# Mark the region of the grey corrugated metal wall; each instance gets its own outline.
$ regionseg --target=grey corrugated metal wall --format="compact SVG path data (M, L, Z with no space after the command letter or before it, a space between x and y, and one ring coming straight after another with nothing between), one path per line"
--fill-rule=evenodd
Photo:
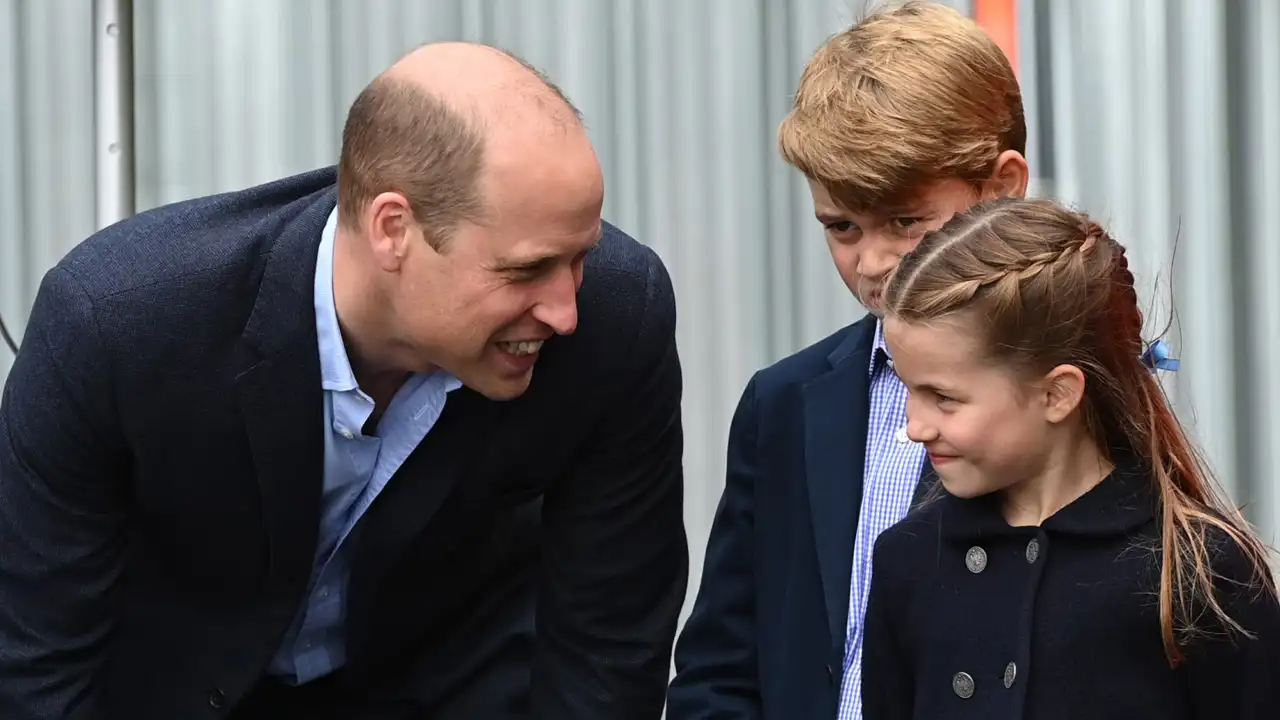
M806 58L827 34L849 23L862 0L272 0L136 0L138 208L247 185L334 161L345 106L378 70L418 42L466 38L502 44L547 70L584 109L608 177L606 216L661 252L673 274L680 300L680 342L686 369L688 519L695 591L703 545L722 482L727 421L750 372L854 320L862 313L836 278L801 182L778 159L772 138ZM1104 215L1133 250L1141 281L1154 287L1156 271L1172 267L1184 371L1172 380L1173 390L1233 492L1272 536L1280 524L1280 431L1273 408L1280 407L1280 375L1270 367L1280 348L1280 296L1271 276L1280 269L1280 249L1264 214L1280 197L1280 141L1266 121L1280 115L1280 4L1270 0L1021 0L1021 70L1029 112L1037 186ZM92 231L94 209L91 4L83 0L0 0L0 312L19 332L41 275L67 249ZM1181 228L1176 264L1171 249ZM10 362L0 351L0 375Z

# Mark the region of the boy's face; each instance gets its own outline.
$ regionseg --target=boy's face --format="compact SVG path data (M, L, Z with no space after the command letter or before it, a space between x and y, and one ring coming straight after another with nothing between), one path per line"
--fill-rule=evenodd
M997 160L991 177L979 186L957 179L938 180L920 188L913 201L902 207L871 213L852 213L835 201L825 187L812 180L808 182L817 219L823 225L828 245L838 271L846 285L869 312L880 316L883 285L902 256L913 249L926 232L940 228L956 213L964 211L981 200L1002 196L1023 196L1029 179L1026 159L1016 151L1006 149Z
M955 178L926 185L916 196L916 200L892 211L869 213L853 213L843 208L821 184L809 179L815 215L824 228L827 242L838 272L847 286L869 312L879 315L883 285L903 255L912 250L926 232L939 228L956 213L964 211L980 199L978 190L971 184Z

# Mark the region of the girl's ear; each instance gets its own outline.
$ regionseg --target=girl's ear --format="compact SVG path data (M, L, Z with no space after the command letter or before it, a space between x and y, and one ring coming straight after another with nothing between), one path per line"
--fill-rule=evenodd
M1085 378L1083 372L1075 365L1059 365L1048 372L1042 379L1045 420L1051 423L1060 423L1069 417L1082 404L1085 388Z

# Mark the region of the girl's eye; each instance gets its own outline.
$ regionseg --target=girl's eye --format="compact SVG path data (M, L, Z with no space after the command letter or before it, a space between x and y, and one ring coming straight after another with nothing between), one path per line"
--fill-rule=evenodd
M923 218L915 217L900 217L894 219L892 222L900 229L906 229L922 221Z

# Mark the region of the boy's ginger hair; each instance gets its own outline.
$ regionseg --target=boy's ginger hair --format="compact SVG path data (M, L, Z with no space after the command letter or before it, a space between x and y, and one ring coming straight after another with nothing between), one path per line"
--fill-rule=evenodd
M809 178L823 185L837 201L853 212L885 211L914 200L914 195L930 182L952 178L977 183L989 177L1000 154L1009 149L1025 155L1026 127L1019 85L1013 68L997 44L973 21L943 4L913 0L876 12L825 42L805 67L792 109L780 125L778 136L782 157Z

